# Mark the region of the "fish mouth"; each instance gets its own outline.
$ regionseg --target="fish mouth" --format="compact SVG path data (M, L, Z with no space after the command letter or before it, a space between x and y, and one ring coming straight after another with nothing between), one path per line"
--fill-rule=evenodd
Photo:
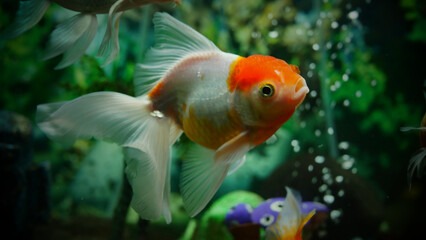
M300 104L303 100L308 92L309 92L309 88L307 86L306 82L304 78L300 78L295 85L294 92L294 94L292 98L295 101L300 103L297 104Z

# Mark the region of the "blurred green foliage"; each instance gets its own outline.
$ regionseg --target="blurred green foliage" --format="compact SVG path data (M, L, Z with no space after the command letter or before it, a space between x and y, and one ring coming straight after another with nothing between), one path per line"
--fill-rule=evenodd
M419 0L401 0L400 3L402 7L406 10L406 12L405 16L408 21L413 21L414 23L411 33L408 34L408 38L412 41L420 41L424 43L426 42L426 5L425 1Z

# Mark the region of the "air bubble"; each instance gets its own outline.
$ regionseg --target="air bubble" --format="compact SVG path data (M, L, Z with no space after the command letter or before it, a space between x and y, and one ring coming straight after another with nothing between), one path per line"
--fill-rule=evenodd
M252 32L251 35L252 38L257 38L261 35L257 32Z
M332 220L336 220L341 217L342 213L342 211L340 210L332 210L330 213L330 217Z
M346 107L350 106L350 101L347 99L343 101L343 105Z
M276 31L273 31L269 32L268 36L271 38L277 38L278 36L278 32Z
M316 43L312 45L312 49L315 51L318 51L320 48L319 44Z
M347 170L352 168L354 164L355 161L354 158L350 157L350 156L345 154L345 155L342 156L343 160L342 164L342 168Z
M343 182L344 178L343 176L339 175L340 176L336 176L335 179L336 182L339 183Z
M304 104L306 110L310 110L311 106L310 103L305 103L307 104Z
M330 204L332 204L333 203L335 199L333 195L329 194L325 195L324 195L323 199L325 203Z
M329 185L333 184L333 180L331 176L331 174L327 173L328 174L324 174L322 178L324 182L325 182Z
M322 169L322 173L325 174L329 173L331 171L326 167L325 167Z
M362 93L359 89L358 92L357 90L355 94L356 96L356 97L360 98L362 95Z
M293 151L297 153L298 152L300 151L300 146L295 146L293 149Z
M328 188L329 187L325 184L323 184L319 187L318 191L321 192L325 192Z
M317 130L314 131L315 136L317 136L317 137L321 136L321 131L317 129Z
M318 155L320 156L316 156L314 160L316 163L321 164L325 162L325 157L323 156Z
M336 81L334 85L337 87L335 88L340 88L341 86L341 85L340 81Z
M349 143L345 141L343 141L338 144L339 149L346 150L349 148Z
M348 14L348 18L352 20L356 20L359 16L359 15L358 11L354 11L356 10L349 12Z

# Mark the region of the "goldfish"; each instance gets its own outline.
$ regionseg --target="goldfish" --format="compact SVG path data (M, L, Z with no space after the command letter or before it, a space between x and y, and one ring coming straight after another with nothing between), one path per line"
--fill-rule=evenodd
M286 186L287 195L283 204L280 212L275 222L271 225L266 228L266 240L302 240L302 232L303 228L308 222L315 213L315 208L306 214L302 214L299 202L296 199L291 189Z
M174 2L180 4L182 0L81 0L30 0L26 1L20 1L20 4L15 21L0 34L0 39L10 39L18 36L30 29L40 21L52 2L54 2L65 8L79 13L62 23L51 33L46 52L42 58L43 61L54 57L63 54L62 60L54 69L61 69L67 67L76 61L83 55L95 36L98 24L96 14L108 14L108 22L106 31L98 52L98 56L106 58L104 65L108 64L118 56L119 50L118 32L120 18L125 11L131 9L144 5L152 3Z
M193 142L183 160L179 185L185 208L190 216L195 216L206 206L216 192L226 176L236 170L244 163L246 152L267 140L290 118L304 99L309 90L305 80L301 75L297 67L275 57L259 55L244 57L221 51L208 39L193 29L166 13L156 12L153 17L155 45L147 52L144 62L135 66L134 79L136 97L114 92L98 92L87 94L73 100L59 103L42 104L37 107L36 121L43 132L51 139L66 144L72 144L76 139L93 137L117 143L126 148L126 174L133 191L131 206L143 219L156 219L163 216L167 222L171 221L169 206L171 147L183 132Z

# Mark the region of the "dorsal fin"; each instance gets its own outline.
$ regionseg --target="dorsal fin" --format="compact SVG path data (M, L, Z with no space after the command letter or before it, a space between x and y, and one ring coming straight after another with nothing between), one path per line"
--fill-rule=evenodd
M211 41L190 27L179 21L166 13L162 13L156 12L153 17L155 36L155 46L149 50L146 55L143 63L136 66L134 76L134 80L136 96L142 95L146 93L161 80L163 76L181 60L191 54L195 54L200 52L213 51L220 51Z

